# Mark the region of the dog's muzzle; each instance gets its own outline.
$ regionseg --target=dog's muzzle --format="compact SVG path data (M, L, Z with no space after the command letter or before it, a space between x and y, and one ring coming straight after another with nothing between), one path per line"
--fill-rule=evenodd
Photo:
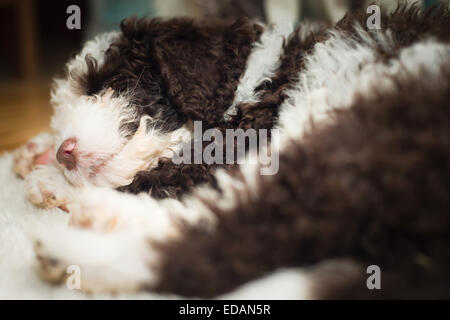
M58 162L59 163L69 170L73 170L76 166L77 161L76 160L75 150L77 142L76 138L69 138L64 141L59 148L56 154L56 158Z

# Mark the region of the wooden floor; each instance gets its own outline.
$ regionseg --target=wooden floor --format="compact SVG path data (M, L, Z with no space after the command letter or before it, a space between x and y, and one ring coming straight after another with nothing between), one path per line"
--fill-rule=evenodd
M49 95L50 89L49 84L49 80L43 80L38 82L28 84L17 82L0 83L0 152L14 149L27 141L28 139L42 131L49 130L50 119L52 111L49 102Z

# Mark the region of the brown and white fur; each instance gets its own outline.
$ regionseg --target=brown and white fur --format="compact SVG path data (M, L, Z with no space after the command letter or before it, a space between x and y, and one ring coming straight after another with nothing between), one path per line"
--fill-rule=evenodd
M50 231L36 242L38 269L43 278L56 284L64 280L68 264L80 266L83 290L115 292L145 289L202 297L214 297L283 267L312 266L321 263L310 276L310 298L340 297L359 298L450 297L450 287L448 246L450 242L449 184L450 136L450 20L448 10L442 7L428 14L404 7L391 14L382 14L382 30L366 30L364 12L348 15L332 29L314 24L302 24L294 31L288 26L262 26L242 19L233 23L212 22L198 23L186 19L125 21L121 32L104 34L87 43L80 54L67 64L67 78L56 80L51 100L56 110L52 120L53 135L41 134L17 152L15 171L26 179L30 201L42 207L61 207L72 215L69 229ZM175 167L169 158L192 138L192 120L201 120L207 128L280 129L280 140L276 142L280 157L279 172L272 176L260 176L258 165L245 164L231 169L200 165ZM377 292L366 289L365 266L378 264L383 272L383 289ZM70 162L63 159L65 150L69 152ZM146 51L135 50L140 44Z

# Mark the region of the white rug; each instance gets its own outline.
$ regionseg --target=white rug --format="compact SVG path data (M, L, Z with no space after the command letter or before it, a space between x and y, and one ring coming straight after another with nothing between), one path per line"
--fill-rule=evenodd
M33 234L45 232L53 227L59 227L64 228L68 223L69 215L58 209L48 210L39 209L31 205L25 197L23 180L17 178L12 171L12 154L4 153L0 158L0 299L172 299L178 297L171 295L161 295L149 293L111 295L103 294L88 295L76 290L71 290L63 286L55 286L48 284L40 279L35 271L35 259L33 249ZM250 283L229 294L219 297L230 299L300 299L306 297L305 275L301 271L293 269L291 270L282 270L264 279Z

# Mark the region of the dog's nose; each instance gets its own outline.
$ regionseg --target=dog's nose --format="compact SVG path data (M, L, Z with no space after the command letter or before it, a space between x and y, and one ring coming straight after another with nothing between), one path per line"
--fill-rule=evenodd
M69 138L64 141L59 148L56 155L57 161L62 165L69 170L75 169L76 165L76 157L74 153L74 150L77 142L76 138Z

